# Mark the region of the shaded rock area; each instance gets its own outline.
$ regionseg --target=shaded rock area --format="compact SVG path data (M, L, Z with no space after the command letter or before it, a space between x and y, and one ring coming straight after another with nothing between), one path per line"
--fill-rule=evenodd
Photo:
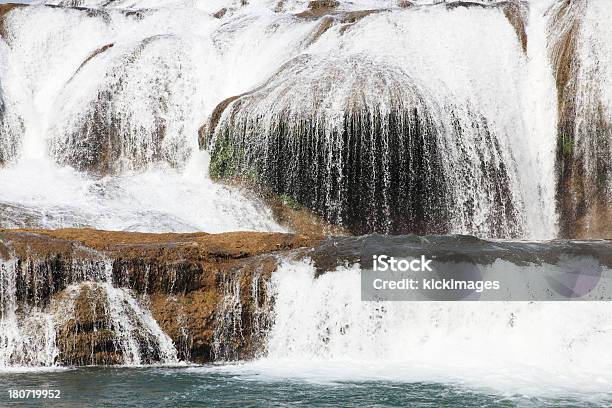
M152 162L162 161L177 166L185 161L189 154L189 149L181 138L175 136L176 130L172 130L172 113L183 108L174 101L175 95L171 92L173 84L178 83L182 74L173 71L175 68L150 56L157 52L150 49L171 47L175 40L172 36L152 36L141 41L126 54L107 59L104 77L97 90L85 103L84 113L80 115L69 115L60 127L52 129L51 152L57 162L64 165L69 165L81 171L87 171L99 174L117 173L123 170L142 169ZM141 105L141 109L149 110L151 117L155 118L152 122L140 123L137 119L141 113L135 113L125 99L128 94L132 92L134 77L140 69L138 64L160 64L160 70L167 70L164 77L156 77L147 81L148 91L141 89L142 95L130 96L146 103ZM114 49L114 43L109 43L91 53L77 69L67 85L67 95L72 88L79 88L79 82L90 80L86 68ZM83 110L83 105L78 105L78 110Z
M211 149L210 175L216 179L247 179L251 184L267 186L273 193L290 199L311 210L331 223L341 225L352 233L446 233L451 230L454 217L460 212L467 231L481 230L482 235L511 237L520 235L521 222L518 208L509 188L511 170L504 161L500 144L484 118L476 112L469 112L467 123L453 113L454 106L440 106L428 97L427 91L415 85L410 77L363 58L344 58L321 60L314 56L303 55L287 63L263 86L243 95L227 99L219 105L200 135L201 148ZM473 221L482 204L473 201L463 202L455 192L462 182L466 190L483 188L489 206L482 225L476 225ZM479 149L479 163L465 157L451 157L450 153L455 147L459 153ZM437 115L440 111L447 113L443 125Z
M490 241L467 235L455 235L445 236L433 235L421 236L413 235L393 236L372 234L358 237L328 237L308 253L320 275L340 266L363 262L362 265L371 266L372 258L363 254L402 254L402 256L417 256L424 254L438 262L460 263L466 262L480 266L486 266L501 261L518 266L539 265L559 265L565 263L571 264L574 260L582 258L594 261L603 268L612 269L612 240L596 240L584 241L556 240L545 242L509 241Z
M602 66L611 62L601 58L593 65L592 57L587 60L579 48L588 46L598 48L597 41L608 41L604 39L585 38L584 24L589 24L584 18L590 3L585 0L557 2L549 11L549 52L558 93L558 114L556 164L557 184L557 206L560 217L560 236L582 238L612 238L612 118L606 108L599 81L595 79L605 71Z
M36 308L54 316L58 354L56 363L67 365L145 364L154 362L180 360L199 362L242 359L261 353L262 341L270 324L270 311L272 300L266 290L266 283L276 267L278 255L315 245L321 238L301 235L247 232L212 235L203 233L183 234L158 234L111 232L86 229L67 229L63 230L0 230L0 263L15 266L15 297L20 309Z

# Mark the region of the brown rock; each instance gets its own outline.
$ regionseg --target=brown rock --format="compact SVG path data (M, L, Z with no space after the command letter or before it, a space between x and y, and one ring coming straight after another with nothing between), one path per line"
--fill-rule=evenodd
M17 268L16 286L18 302L48 310L58 317L57 342L60 352L59 363L70 365L102 365L124 363L124 357L117 341L119 334L109 318L109 300L104 285L122 288L146 305L162 330L171 338L181 359L197 362L251 357L258 352L267 329L271 300L264 289L278 261L277 254L289 254L302 247L309 247L320 241L320 237L293 234L246 232L218 234L195 233L183 234L157 234L102 231L87 229L64 229L60 230L0 230L0 255L6 261L13 260ZM156 361L158 350L149 350L143 358L144 363ZM232 301L241 304L238 309Z
M402 8L406 8L413 7L414 5L414 3L412 1L408 0L398 0L397 5Z
M221 9L214 13L213 16L214 17L218 19L221 19L227 12L227 8L221 8Z
M612 209L606 185L612 175L611 159L609 155L612 131L611 119L606 117L596 94L589 98L590 105L588 114L578 117L576 110L578 74L582 64L577 48L587 2L565 0L553 5L549 12L549 53L556 81L558 96L557 149L556 156L557 186L557 207L560 217L560 237L565 238L612 238ZM578 139L592 143L588 149L577 149ZM594 162L594 169L586 169L585 162Z
M0 4L0 37L7 39L7 34L6 30L4 26L4 20L7 14L8 14L13 10L17 8L24 7L28 6L24 4L12 3L6 3L4 4Z

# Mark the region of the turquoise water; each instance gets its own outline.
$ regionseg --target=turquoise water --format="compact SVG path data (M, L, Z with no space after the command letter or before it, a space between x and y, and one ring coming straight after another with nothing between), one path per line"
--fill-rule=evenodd
M557 407L596 407L612 405L612 399L568 398L543 398L520 395L502 395L445 384L415 382L411 383L399 383L391 381L343 381L327 382L291 379L270 379L239 375L211 366L210 367L84 368L49 371L37 371L0 373L0 407L22 406L77 407L104 407L111 406L134 407L194 407L198 406L231 407L289 407L300 406L323 407ZM61 389L61 400L21 400L9 399L8 389Z

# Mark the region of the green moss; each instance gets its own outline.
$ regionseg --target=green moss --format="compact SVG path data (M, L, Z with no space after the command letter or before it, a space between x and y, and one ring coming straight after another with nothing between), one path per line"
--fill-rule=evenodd
M209 171L211 178L216 179L221 179L230 177L235 175L238 170L237 155L229 139L227 137L216 143L214 150L212 153Z
M261 180L261 179L258 173L253 168L245 173L245 176L248 181L252 183L258 184Z
M209 171L211 178L216 179L227 179L239 176L245 181L255 184L259 184L261 180L259 173L254 169L250 169L246 170L241 168L240 163L245 154L243 149L236 149L232 144L229 138L224 138L216 143L211 156Z
M569 135L563 134L561 136L561 143L562 151L564 155L571 155L573 151L573 137L572 139Z
M288 195L283 194L279 196L279 198L283 204L294 210L298 210L302 207L301 206L294 198Z

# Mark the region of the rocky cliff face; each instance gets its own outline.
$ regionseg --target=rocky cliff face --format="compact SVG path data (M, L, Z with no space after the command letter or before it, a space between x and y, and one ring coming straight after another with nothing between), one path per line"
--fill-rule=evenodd
M448 233L457 228L479 235L514 237L523 233L520 200L513 195L514 169L510 159L505 157L502 139L490 125L488 119L468 107L437 101L410 76L378 62L369 61L364 56L323 60L315 56L303 55L285 64L271 80L252 92L221 102L201 134L203 145L211 150L210 175L221 180L236 177L267 186L277 194L289 197L333 223L344 226L353 233Z
M266 291L266 283L276 266L276 255L315 243L317 238L287 234L250 233L204 234L142 234L69 229L56 231L38 230L0 230L0 255L2 322L6 330L2 333L6 363L83 365L170 362L185 360L203 362L253 357L261 349L261 341L269 325L269 312L272 302ZM39 325L40 338L28 337L27 326ZM31 352L32 344L36 344L36 352Z
M612 193L612 115L607 94L609 86L604 78L610 78L609 57L606 53L606 43L610 40L607 32L591 17L598 14L598 7L608 7L598 2L583 0L572 1L566 0L557 2L549 11L549 50L558 92L557 159L557 198L560 217L560 236L567 237L609 238L612 234L612 210L610 204Z

